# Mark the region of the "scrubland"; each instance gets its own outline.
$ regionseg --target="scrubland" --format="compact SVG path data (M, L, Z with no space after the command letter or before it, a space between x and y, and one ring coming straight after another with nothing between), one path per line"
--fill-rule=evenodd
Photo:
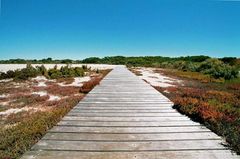
M100 82L100 80L111 70L105 70L91 69L86 66L82 67L67 67L46 69L43 65L38 68L34 68L30 65L26 68L15 71L6 72L3 76L10 76L12 77L7 77L0 81L0 154L1 158L17 158L26 151L35 143L68 112L72 108L96 85Z

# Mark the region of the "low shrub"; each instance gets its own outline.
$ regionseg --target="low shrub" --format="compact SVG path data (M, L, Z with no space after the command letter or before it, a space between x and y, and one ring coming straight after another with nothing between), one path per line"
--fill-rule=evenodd
M63 77L63 75L61 71L56 68L58 67L54 67L54 68L48 70L48 75L51 79L55 79Z
M64 66L59 69L57 69L56 65L53 69L49 69L48 74L49 77L53 79L63 78L76 77L83 77L84 75L84 69L79 67L75 67L73 68L68 65L66 66Z
M231 146L232 149L239 153L240 153L240 145L239 147L240 139L240 131L239 127L240 123L240 98L234 93L236 92L227 91L223 88L225 84L222 84L215 89L207 87L207 84L202 84L198 87L185 87L172 88L166 89L171 93L165 95L168 95L174 103L174 108L180 112L189 116L194 120L202 123L219 135L225 137L228 142ZM160 91L165 91L160 89L156 89ZM216 90L221 88L223 90Z
M234 84L230 84L226 87L233 90L240 90L240 83L232 83Z
M68 77L64 78L58 78L56 81L59 83L70 84L74 82L74 78L72 77Z
M93 78L89 81L84 83L82 87L80 88L80 92L83 93L87 93L91 91L96 85L98 85L101 79L102 78L98 78L96 77L94 78Z
M40 66L36 66L36 68L39 73L40 74L46 77L47 78L49 78L48 71L45 67L46 66L42 65Z
M83 67L82 68L78 67L76 67L74 68L75 76L83 77L84 75L84 70L88 71L87 70L87 68ZM83 66L84 66L84 65L83 64Z
M65 96L73 95L79 93L79 89L78 87L70 86L65 86L63 87L56 84L53 84L48 86L44 89L50 94Z
M15 76L14 79L17 80L26 80L31 77L36 77L38 75L38 71L33 67L32 68L31 64L27 64L27 67L20 70L16 70L15 72Z
M52 111L46 112L39 112L32 115L20 122L16 125L12 127L4 128L0 128L0 156L5 159L8 158L17 158L21 155L26 151L30 149L32 145L36 143L47 131L49 129L55 125L69 110L79 102L79 97L75 97L67 99L66 100L58 105L57 109L53 109Z

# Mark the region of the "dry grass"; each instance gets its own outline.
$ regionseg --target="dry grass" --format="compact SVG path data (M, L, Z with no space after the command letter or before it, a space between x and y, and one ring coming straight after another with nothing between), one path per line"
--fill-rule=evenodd
M56 80L58 84L59 83L70 84L74 82L74 78L73 77L69 77L67 78L60 78Z
M62 96L66 96L73 95L77 93L79 93L79 89L78 87L70 86L63 86L65 87L60 86L57 84L52 84L50 85L49 85L44 89L50 94L58 95Z
M100 83L101 79L105 77L111 70L110 69L108 70L101 70L98 72L102 75L101 76L97 76L93 77L90 81L86 82L84 82L82 87L80 88L80 92L83 93L87 93L91 91L94 87Z
M93 78L89 81L84 83L82 87L80 88L80 92L83 93L87 93L91 91L96 85L98 85L101 80L101 78L94 77L96 78Z

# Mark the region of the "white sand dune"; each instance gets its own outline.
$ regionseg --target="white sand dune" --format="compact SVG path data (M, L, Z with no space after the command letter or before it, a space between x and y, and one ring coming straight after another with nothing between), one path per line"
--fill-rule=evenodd
M81 66L86 65L87 67L92 69L95 70L99 69L100 70L108 69L112 69L118 65L99 64L71 64L68 66L73 67L83 67ZM15 70L19 69L26 68L26 64L0 64L0 72L7 72L9 70ZM59 68L63 66L65 66L68 64L36 64L32 64L33 67L44 65L47 69L53 68L57 65L57 68Z

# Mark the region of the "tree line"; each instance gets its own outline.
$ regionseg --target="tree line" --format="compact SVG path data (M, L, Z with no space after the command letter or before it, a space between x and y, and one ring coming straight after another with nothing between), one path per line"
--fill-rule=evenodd
M142 66L147 67L157 67L162 68L177 69L183 71L199 72L201 73L210 75L215 78L222 78L227 79L237 78L239 74L240 68L240 58L232 57L216 58L212 58L208 56L201 55L197 56L193 56L175 57L151 56L127 57L123 56L112 56L100 58L98 57L91 57L81 60L72 60L70 59L56 60L49 58L38 60L11 59L7 60L0 60L0 64L23 64L28 63L35 64L33 63L42 64L54 63L75 64L81 63L102 64L128 65L126 66L130 67L138 67Z

